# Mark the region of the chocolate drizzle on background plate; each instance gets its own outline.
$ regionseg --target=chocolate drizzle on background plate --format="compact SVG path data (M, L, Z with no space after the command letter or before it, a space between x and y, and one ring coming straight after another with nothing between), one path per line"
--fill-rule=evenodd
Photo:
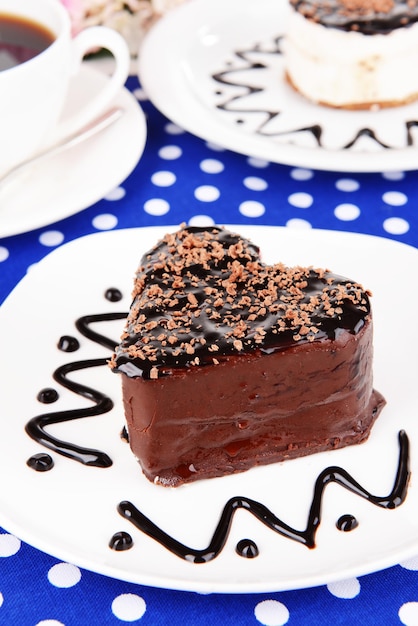
M244 125L247 118L252 118L255 114L262 115L264 119L255 129L254 134L264 137L274 139L274 137L289 137L289 144L292 136L304 133L310 134L318 147L324 147L322 142L323 128L320 124L298 127L278 132L271 132L268 127L274 119L282 114L282 111L255 107L242 107L242 100L250 99L252 95L265 91L267 87L259 86L260 82L259 75L262 70L268 69L269 65L268 59L281 57L283 36L281 35L270 41L257 44L252 47L242 50L234 50L233 53L238 61L236 68L229 59L225 61L225 68L212 74L211 78L218 84L227 89L223 90L218 87L214 90L218 103L220 97L224 94L223 101L215 105L217 109L230 114L236 125ZM367 127L358 129L351 139L340 149L345 150L350 150L356 147L360 140L367 137L383 149L397 149L381 141L373 129ZM415 141L411 129L418 125L418 120L410 120L405 122L405 147L415 146ZM248 71L254 72L258 87L248 82ZM259 59L262 52L264 62L252 59L257 52ZM243 93L236 95L236 87L243 89ZM246 81L240 80L242 75L246 75ZM229 95L229 88L233 88L232 95ZM276 80L281 80L279 75Z
M389 510L393 510L402 504L406 497L410 474L409 465L409 441L405 431L399 431L400 450L397 470L392 490L387 496L379 496L372 494L356 481L345 469L335 466L329 467L322 471L316 480L306 528L300 531L288 525L263 504L246 497L232 497L226 504L221 514L219 521L208 546L203 549L195 549L179 542L154 523L129 501L122 501L117 508L121 516L130 521L138 529L161 544L167 549L180 558L193 563L206 563L216 558L225 546L235 513L238 509L244 509L273 531L289 539L300 543L309 548L315 548L315 536L321 521L321 513L323 494L328 484L335 483L378 507ZM257 546L251 541L251 556L256 556ZM247 538L245 545L240 546L241 556L245 556L241 551L249 546Z
M218 109L237 115L257 114L264 113L265 119L257 128L256 134L264 135L264 127L281 113L281 112L255 108L243 109L240 106L234 107L235 102L258 93L264 91L264 87L258 87L245 83L239 81L239 75L250 70L256 71L266 69L267 66L263 63L251 61L251 54L259 52L272 55L282 55L281 44L284 37L280 36L273 41L273 49L266 51L261 49L258 44L253 47L242 51L237 50L233 53L239 60L243 61L248 65L235 68L229 63L226 63L227 69L223 70L212 75L212 79L221 85L229 87L239 87L245 90L244 94L229 96L223 103L217 105ZM238 124L243 124L244 120L238 116L235 121ZM216 93L218 96L223 94L223 91L218 89ZM318 137L318 144L321 137Z

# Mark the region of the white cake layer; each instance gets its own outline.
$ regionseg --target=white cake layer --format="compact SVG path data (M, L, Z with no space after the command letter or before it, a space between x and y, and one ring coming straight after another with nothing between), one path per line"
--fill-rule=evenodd
M328 27L308 20L296 12L292 11L284 44L285 62L287 74L296 89L312 101L331 105L335 107L368 104L398 104L413 99L418 93L418 23L402 28L398 28L387 34L366 35L359 32L349 31Z

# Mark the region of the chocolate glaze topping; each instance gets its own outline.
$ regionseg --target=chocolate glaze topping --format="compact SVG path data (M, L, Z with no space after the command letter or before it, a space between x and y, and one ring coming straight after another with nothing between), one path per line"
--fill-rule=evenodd
M358 31L367 35L388 33L395 29L408 26L418 21L418 5L417 0L326 0L319 2L315 0L289 0L293 8L306 18L319 23L327 27L331 27L349 31Z
M370 313L369 294L359 284L321 269L298 267L289 268L280 263L268 267L260 261L258 248L249 241L219 227L201 228L184 227L175 234L169 234L144 256L137 273L133 296L133 302L121 342L111 363L113 369L130 377L156 378L169 373L170 368L217 365L223 356L258 350L268 353L301 342L319 341L325 338L334 339L341 328L355 334L359 332Z

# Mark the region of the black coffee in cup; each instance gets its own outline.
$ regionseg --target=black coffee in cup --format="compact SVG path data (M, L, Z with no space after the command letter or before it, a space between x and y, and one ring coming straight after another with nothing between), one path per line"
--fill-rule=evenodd
M0 13L0 71L8 69L29 60L46 49L54 41L55 37L53 33L44 26L26 18L15 15Z

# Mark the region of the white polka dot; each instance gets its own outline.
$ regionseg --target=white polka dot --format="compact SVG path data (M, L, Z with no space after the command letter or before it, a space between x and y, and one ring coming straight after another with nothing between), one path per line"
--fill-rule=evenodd
M176 181L176 177L174 173L169 171L160 171L154 173L151 178L152 183L157 186L163 187L167 187L173 185Z
M0 591L0 607L2 606L4 598L3 597L2 593Z
M349 221L354 220L358 218L360 214L360 208L353 204L345 203L339 205L334 209L334 213L337 219L344 221Z
M340 179L335 183L336 187L338 190L347 192L351 192L355 191L359 189L360 185L356 180L350 179Z
M92 223L93 227L99 230L111 230L117 226L118 220L116 216L112 214L101 214L92 219Z
M402 180L405 176L404 172L398 171L387 171L389 172L383 172L381 176L387 180L396 181Z
M300 208L308 208L313 204L313 199L311 195L307 193L303 192L297 192L292 194L288 198L288 202L293 206Z
M80 581L81 577L81 573L78 567L68 563L59 563L50 568L48 572L48 579L50 583L56 587L63 588L69 588L74 586Z
M15 555L19 550L21 546L21 542L18 538L10 534L4 533L0 535L0 557L9 557Z
M414 557L413 557L401 562L399 565L405 569L413 571L418 571L418 556Z
M259 622L265 626L282 626L288 622L290 616L287 607L281 602L273 600L264 600L257 604L254 610L254 614L258 622Z
M258 191L262 191L266 189L267 189L268 185L266 181L265 180L258 177L246 177L243 182L245 187L246 187L251 190Z
M311 179L314 175L312 171L307 169L300 168L296 168L291 170L290 175L294 180L303 181L305 181Z
M204 159L200 164L200 168L203 172L211 174L216 174L222 172L224 169L224 164L220 161L216 159Z
M9 251L6 247L2 246L0 246L0 262L2 262L6 260L9 256Z
M39 240L40 243L45 246L52 247L60 245L64 239L64 235L61 231L52 230L50 231L46 231L40 235Z
M180 147L178 146L173 145L169 145L160 149L158 153L161 158L167 160L173 160L177 159L182 155L182 151Z
M351 599L356 597L360 592L360 583L357 578L349 579L328 584L327 587L330 593L334 596L343 599Z
M210 216L204 215L195 215L188 222L190 226L211 226L215 224L214 220Z
M410 602L403 604L400 608L398 613L401 623L407 626L418 626L418 602Z
M43 620L37 623L35 626L63 626L65 625L61 622L57 620L53 619L45 619L47 620Z
M211 149L213 151L220 152L224 152L225 150L226 149L221 146L212 142L207 142L206 144L207 148Z
M245 201L239 205L239 210L241 214L247 217L251 217L253 218L262 216L265 212L265 207L262 203L255 201Z
M301 229L302 231L302 229L306 230L312 228L312 225L306 220L301 219L297 218L292 218L286 222L286 226L290 228Z
M213 186L208 185L204 185L196 188L194 194L197 199L204 202L210 202L215 201L219 198L220 194L219 189Z
M169 212L170 206L168 202L163 199L158 198L154 198L149 200L144 203L144 211L150 215L156 216L160 216L164 215Z
M404 193L395 191L390 191L383 194L382 198L385 203L394 206L401 206L407 203L408 199Z
M383 227L385 231L391 234L398 235L405 234L409 229L409 223L405 219L397 217L393 217L391 218L387 218L383 223Z
M137 595L128 593L117 596L112 603L112 611L117 618L123 621L132 622L142 618L146 610L146 604L142 597Z
M269 166L269 161L262 159L254 157L248 157L247 161L249 165L255 168L261 169L265 168Z
M142 88L136 88L133 92L134 95L138 101L144 101L148 100L148 98L145 92Z
M167 134L174 135L180 135L185 133L184 129L173 123L170 122L165 125L164 129Z
M115 188L105 195L104 199L108 201L116 201L121 199L126 195L126 191L124 188L119 186Z

